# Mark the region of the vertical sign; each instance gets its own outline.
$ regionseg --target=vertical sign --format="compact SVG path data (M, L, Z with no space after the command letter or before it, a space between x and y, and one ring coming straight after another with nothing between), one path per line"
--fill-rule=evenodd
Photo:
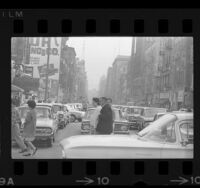
M49 38L51 39L51 47L49 50L48 45L48 37L31 37L30 39L29 37L30 49L30 66L31 64L34 68L33 73L33 77L36 78L45 78L46 71L47 65L47 56L48 52L50 54L49 61L49 73L48 71L49 77L50 79L59 80L60 57L61 49L61 37L53 37Z

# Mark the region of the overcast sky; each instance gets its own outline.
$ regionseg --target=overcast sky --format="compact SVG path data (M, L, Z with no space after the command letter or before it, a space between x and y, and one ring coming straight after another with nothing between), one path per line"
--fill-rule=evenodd
M69 37L69 39L67 42L68 46L73 47L74 47L76 52L76 56L80 58L81 59L85 59L87 76L88 78L88 85L89 89L98 89L99 81L102 75L106 75L108 67L111 66L116 56L120 54L121 55L131 55L132 37Z

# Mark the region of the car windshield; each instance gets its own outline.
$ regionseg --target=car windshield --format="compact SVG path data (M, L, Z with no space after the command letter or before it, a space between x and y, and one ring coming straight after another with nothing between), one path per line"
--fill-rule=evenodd
M63 107L59 105L53 105L52 109L53 111L53 113L57 113L58 111L62 111L63 109Z
M36 112L37 118L49 118L50 113L50 109L41 107L37 107L35 108ZM28 107L21 107L20 106L19 111L21 118L25 118L27 113L29 109Z
M154 117L157 113L166 112L166 109L152 108L148 108L150 109L145 109L144 112L143 116L144 115L146 117Z
M139 136L146 140L159 141L164 141L166 139L166 135L169 134L171 134L172 139L174 139L174 135L172 135L174 131L174 124L177 119L177 117L175 115L171 114L167 114L163 116L159 118L159 119L152 123L147 127L138 133Z
M127 113L130 114L141 114L142 110L142 108L127 108Z
M92 114L93 114L95 109L91 109L87 110L84 116L84 119L90 119Z

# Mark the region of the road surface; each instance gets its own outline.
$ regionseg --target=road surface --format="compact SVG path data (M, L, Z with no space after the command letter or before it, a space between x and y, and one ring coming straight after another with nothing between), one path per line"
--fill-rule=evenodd
M38 149L35 155L33 156L24 156L21 154L17 152L19 152L19 148L12 148L12 158L15 159L62 159L62 154L61 149L59 145L59 142L65 138L67 138L74 135L81 135L81 123L71 123L67 125L66 128L58 131L55 136L55 142L54 142L52 147L38 147ZM131 131L130 135L131 134L135 134L136 131Z
M81 123L69 123L66 128L62 130L59 130L55 136L55 142L54 142L52 147L38 147L37 153L33 156L22 156L24 155L17 153L19 152L19 148L12 148L12 158L15 159L60 159L62 158L62 154L61 149L59 145L59 143L62 139L75 135L80 135L81 133Z

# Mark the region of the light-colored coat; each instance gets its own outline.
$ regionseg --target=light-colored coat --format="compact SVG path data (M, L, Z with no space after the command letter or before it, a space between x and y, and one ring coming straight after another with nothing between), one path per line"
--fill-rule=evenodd
M33 138L35 137L36 121L36 111L33 109L28 111L25 119L24 126L23 134L24 138Z

